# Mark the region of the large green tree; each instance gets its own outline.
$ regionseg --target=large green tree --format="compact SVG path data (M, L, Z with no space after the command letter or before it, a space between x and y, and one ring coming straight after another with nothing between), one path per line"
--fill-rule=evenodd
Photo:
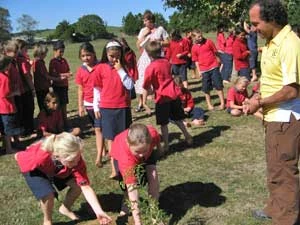
M129 35L136 35L139 31L140 29L143 25L142 16L141 14L133 15L132 12L129 12L126 16L122 18L122 22L123 32Z
M11 25L11 21L9 19L10 15L8 10L4 8L0 7L0 42L3 41L10 39L11 36L10 33L12 29Z
M33 41L34 39L35 31L37 27L38 23L34 18L29 15L23 13L21 17L17 19L18 27L17 29L23 34L26 36L28 41Z
M54 38L66 40L71 40L72 38L72 34L75 32L74 25L71 25L67 20L63 20L57 25L54 33L53 36L50 37L50 39Z
M80 17L75 25L76 26L75 31L87 36L91 37L91 39L101 38L105 38L108 34L106 27L101 17L97 16L99 15L89 14L91 15L87 15Z

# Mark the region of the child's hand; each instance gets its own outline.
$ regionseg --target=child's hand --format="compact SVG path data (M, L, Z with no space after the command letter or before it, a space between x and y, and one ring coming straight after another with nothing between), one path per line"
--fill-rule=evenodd
M80 117L83 117L85 115L85 111L83 107L84 106L79 106L78 113Z
M95 116L96 119L100 119L101 117L101 113L98 111L96 111L94 112Z
M122 67L122 66L119 59L118 58L114 64L114 68L117 70L121 69Z
M97 217L99 224L103 225L110 224L112 220L107 214L103 212L102 214L97 215Z

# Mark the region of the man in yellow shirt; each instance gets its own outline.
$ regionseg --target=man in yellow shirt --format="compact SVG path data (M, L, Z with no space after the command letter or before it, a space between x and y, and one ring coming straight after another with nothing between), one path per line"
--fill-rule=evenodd
M260 36L266 40L266 45L263 47L261 61L261 96L256 96L244 104L244 112L252 114L262 107L264 116L267 170L267 180L269 193L269 197L266 207L262 210L258 210L254 211L254 216L261 218L272 218L272 225L293 225L300 224L299 218L299 203L300 197L298 164L300 145L300 100L299 96L300 72L300 40L292 30L288 22L288 15L282 3L278 0L256 0L251 6L249 12L251 22Z

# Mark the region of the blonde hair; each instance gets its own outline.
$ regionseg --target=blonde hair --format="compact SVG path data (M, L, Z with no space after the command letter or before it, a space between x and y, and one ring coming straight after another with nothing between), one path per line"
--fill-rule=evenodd
M33 56L36 57L40 57L47 54L48 50L47 46L46 45L36 44L34 47L33 52Z
M239 78L238 76L234 82L234 85L241 84L239 83L244 83L249 84L249 80L244 76L239 76Z
M138 123L134 123L133 125L132 123L128 130L127 141L130 147L131 146L136 146L140 144L150 144L152 139L147 126L143 124Z
M78 154L82 152L83 144L81 139L71 134L66 132L63 132L57 135L54 134L44 139L42 144L42 148L46 151L51 152L53 155L58 156L62 158L67 161L72 161Z
M160 42L155 40L153 41L147 42L146 47L145 45L145 49L148 55L153 58L156 59L160 57L161 57L162 47Z

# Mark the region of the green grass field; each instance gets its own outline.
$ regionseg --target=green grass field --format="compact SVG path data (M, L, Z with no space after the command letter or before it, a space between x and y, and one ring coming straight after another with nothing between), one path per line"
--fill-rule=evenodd
M159 161L157 165L160 179L160 206L170 217L169 224L190 225L267 225L271 223L256 220L251 217L251 210L263 207L267 194L265 186L265 169L264 136L262 122L252 116L243 116L239 118L233 118L225 111L206 112L207 118L206 126L201 128L193 127L188 129L194 138L194 146L188 148L184 142L184 137L174 125L169 124L170 136L170 150L166 156ZM41 224L42 216L38 203L32 195L18 169L12 155L1 155L0 160L0 185L1 189L0 202L0 225L34 225ZM119 207L121 203L122 193L117 182L109 179L110 166L107 162L103 168L98 168L93 164L96 156L95 137L86 118L77 118L77 90L73 78L69 82L70 86L69 93L70 103L68 107L70 121L75 125L80 125L84 133L85 150L84 155L88 168L88 172L92 185L98 196L103 207L114 219L114 224L132 224L131 217L127 223L118 218ZM87 224L97 224L94 216L82 195L76 202L73 208L83 219L75 224L57 212L60 202L56 200L53 218L56 225ZM79 44L70 44L66 46L65 56L69 61L73 74L81 64L78 55ZM206 109L204 97L200 90L201 84L200 80L190 80L190 87L197 106ZM149 117L142 113L137 114L133 113L136 122L155 125L155 116ZM93 42L99 59L100 58L105 41L99 40ZM135 49L135 37L128 37L129 44ZM214 104L218 104L217 93L211 92ZM46 64L52 56L51 48L50 46ZM64 191L60 195L60 200L64 198ZM134 100L132 104L133 109L137 104ZM224 88L226 93L228 86Z

